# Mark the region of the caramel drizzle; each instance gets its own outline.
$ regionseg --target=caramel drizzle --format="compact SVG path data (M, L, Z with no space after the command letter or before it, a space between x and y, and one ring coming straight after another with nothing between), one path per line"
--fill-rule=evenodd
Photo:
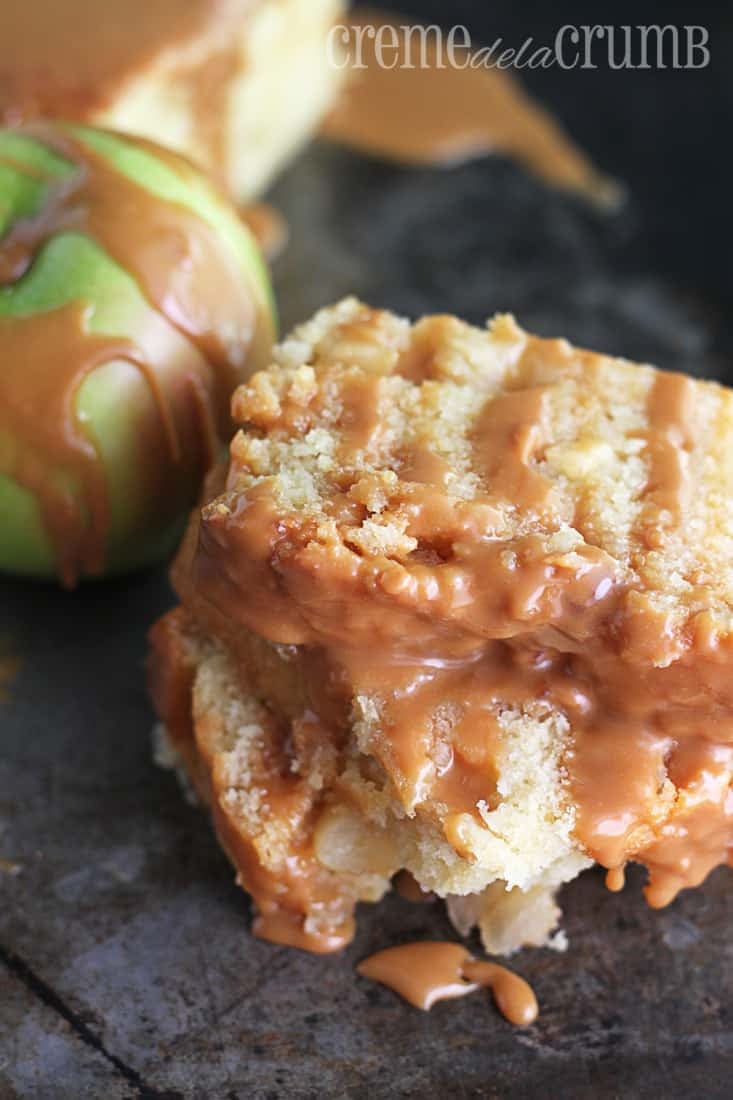
M428 1012L438 1001L461 998L482 988L490 989L497 1007L503 1016L515 1026L526 1027L534 1023L538 1014L537 1000L529 984L507 968L493 962L474 959L460 944L437 941L424 941L386 949L378 952L360 963L356 971L362 976L387 986L416 1007Z
M19 279L39 249L50 237L63 232L86 233L135 279L144 296L169 322L196 345L208 361L213 372L229 384L219 395L219 413L227 421L230 387L240 379L237 368L242 366L255 331L255 305L232 249L220 241L214 229L187 208L172 201L160 200L70 133L35 123L25 131L77 166L79 171L53 188L44 207L38 216L17 221L2 243L14 260L12 279ZM184 180L190 170L184 161L148 142L137 142Z
M70 398L87 375L98 366L115 359L136 360L136 350L130 341L96 337L84 331L84 307L79 304L29 317L0 319L0 341L6 366L0 373L0 423L9 423L16 438L25 441L4 471L35 494L42 503L45 525L56 549L59 573L66 585L74 582L78 570L92 574L102 572L108 519L106 478L94 445L78 424ZM53 483L51 471L64 468L77 478L82 492L77 496L73 486L61 487ZM48 354L54 349L64 349L57 368L49 370Z
M161 201L70 134L38 124L26 131L75 165L77 172L59 182L52 182L47 200L37 215L16 221L0 244L0 284L20 280L46 242L61 232L86 234L131 275L155 311L131 339L90 333L86 328L84 303L75 303L56 311L0 319L0 346L5 367L0 373L0 425L14 442L14 452L3 470L36 495L56 551L63 582L72 586L82 572L97 574L103 570L109 517L105 477L95 445L78 422L74 404L81 383L98 365L122 359L134 365L146 378L158 411L159 426L148 425L140 445L150 448L149 475L159 508L166 508L166 477L175 478L177 469L190 467L193 484L217 456L221 440L230 434L229 394L240 379L249 356L259 356L267 334L258 326L256 304L233 254L204 221L177 203ZM48 473L55 468L67 469L83 486L82 502L77 502ZM184 163L156 148L154 153L180 175L189 171ZM161 456L157 437L162 427L169 454Z
M477 420L474 434L478 442L477 456L485 478L487 492L508 503L521 502L523 511L537 515L545 515L552 495L553 484L535 468L535 456L544 442L543 424L547 397L546 387L535 387L502 395L488 401Z
M434 38L428 39L425 69L414 60L412 69L401 65L389 69L377 63L375 36L363 38L362 69L353 68L341 97L321 128L324 137L369 153L408 163L450 164L497 152L514 158L544 181L576 192L605 207L619 201L619 186L600 174L588 158L574 145L551 115L532 100L509 72L493 68L456 68L444 61L441 69ZM401 44L401 57L406 57L406 31L387 14L369 9L358 9L350 16L352 65L357 65L353 31L366 26L393 27Z
M645 496L645 507L642 520L645 541L652 546L659 546L665 531L679 526L685 509L689 487L689 479L687 469L688 453L694 442L695 387L692 379L680 374L659 372L650 391L647 410L650 424L646 452L649 469L649 478Z

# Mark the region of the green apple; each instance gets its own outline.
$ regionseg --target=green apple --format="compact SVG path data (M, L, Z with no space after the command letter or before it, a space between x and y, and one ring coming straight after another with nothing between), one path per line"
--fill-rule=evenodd
M193 358L203 354L147 297L131 272L105 251L104 242L68 223L45 237L22 272L9 282L1 282L13 242L26 226L43 219L69 181L83 191L79 165L59 152L47 135L57 129L62 138L69 136L146 192L146 201L183 207L200 222L209 240L213 229L223 262L235 262L255 309L256 323L248 341L241 338L232 347L232 379L243 378L261 365L275 334L275 310L267 271L255 241L233 208L202 175L146 143L89 128L59 124L39 131L0 131L0 570L41 577L55 576L59 568L58 530L52 537L42 498L19 473L18 452L34 443L20 437L3 395L3 374L21 368L7 349L18 346L12 328L35 316L82 304L84 331L97 343L100 336L128 339L142 346L154 339L157 359L170 372L186 372ZM102 468L108 512L104 552L104 572L120 572L154 561L172 550L199 492L207 460L197 447L172 456L168 447L163 419L148 377L130 360L113 358L84 375L72 396L76 427L90 443ZM84 488L74 465L48 461L42 472L51 488L67 494L85 516ZM41 374L51 379L64 363L65 349L61 345L48 354ZM72 583L84 570L83 562L67 562L65 581ZM33 457L36 471L44 458L42 446ZM206 281L208 272L194 270L191 278ZM44 416L40 392L38 417Z

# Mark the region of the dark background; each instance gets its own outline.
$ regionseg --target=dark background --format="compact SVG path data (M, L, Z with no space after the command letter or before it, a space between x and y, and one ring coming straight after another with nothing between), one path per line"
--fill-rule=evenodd
M631 270L656 272L711 296L729 314L732 294L730 204L733 187L733 154L730 135L733 112L733 5L726 2L622 1L611 4L580 0L548 3L541 0L404 0L389 6L427 22L458 23L468 26L475 40L490 42L502 36L507 46L518 46L531 35L538 44L551 44L558 29L564 25L703 25L709 30L710 67L699 70L614 71L602 62L603 45L594 52L598 70L522 70L521 81L564 122L569 132L600 165L629 185L634 222L621 261Z
M452 935L439 908L414 907L396 898L361 913L357 941L345 954L323 960L252 940L247 905L200 812L185 805L172 777L152 767L148 739L152 717L142 682L146 628L172 600L163 570L65 593L48 586L0 580L0 645L17 651L23 667L0 714L0 856L10 861L0 873L0 1099L179 1097L196 1100L333 1097L706 1097L728 1097L733 1061L729 872L723 871L661 913L647 911L640 894L643 874L633 874L623 895L609 895L596 871L585 875L563 892L570 952L524 951L514 962L537 989L542 1011L537 1025L525 1032L514 1031L479 996L420 1014L353 974L353 963L373 949L416 936ZM280 180L271 196L291 223L291 245L275 266L276 286L285 327L348 291L408 313L455 311L479 323L497 309L512 309L527 328L700 375L731 377L730 172L732 24L730 4L598 4L470 3L402 3L404 12L470 26L474 40L549 43L562 23L695 23L709 26L712 64L695 72L536 71L522 79L601 166L628 186L628 203L611 216L549 189L499 157L448 171L402 169L315 144Z

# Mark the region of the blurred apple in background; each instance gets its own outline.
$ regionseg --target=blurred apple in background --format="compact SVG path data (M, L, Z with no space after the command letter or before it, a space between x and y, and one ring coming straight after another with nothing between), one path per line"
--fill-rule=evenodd
M58 576L69 586L83 576L128 570L160 559L174 547L206 473L230 440L229 397L236 384L266 362L275 332L274 304L267 271L254 239L229 203L190 163L148 143L85 127L44 123L27 129L0 131L0 570L41 577Z

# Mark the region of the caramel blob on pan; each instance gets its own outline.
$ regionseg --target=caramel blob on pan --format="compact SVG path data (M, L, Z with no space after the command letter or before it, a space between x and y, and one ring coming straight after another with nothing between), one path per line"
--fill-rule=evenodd
M460 944L437 941L424 941L386 949L376 953L359 964L356 970L360 975L388 986L415 1007L428 1011L439 1001L463 997L482 988L490 988L499 1011L508 1021L517 1026L530 1026L538 1016L538 1005L532 989L523 979L499 964L474 959Z

